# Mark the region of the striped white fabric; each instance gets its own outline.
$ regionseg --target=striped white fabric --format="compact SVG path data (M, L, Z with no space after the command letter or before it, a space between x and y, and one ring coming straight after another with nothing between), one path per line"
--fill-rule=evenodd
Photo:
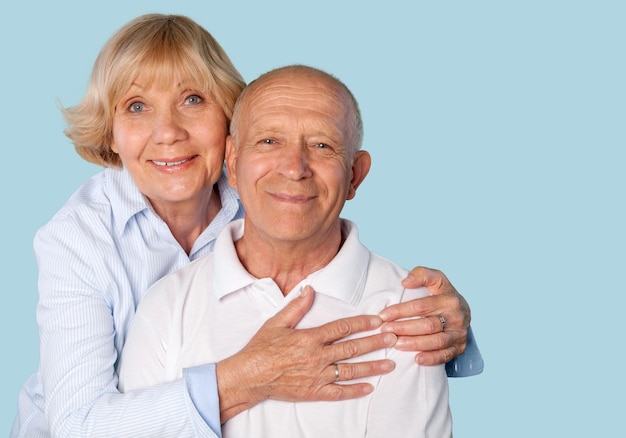
M11 433L12 437L145 437L220 436L218 424L214 433L196 411L182 379L145 390L122 394L118 393L116 367L135 309L147 289L160 278L211 251L218 233L229 222L244 215L236 192L229 187L223 176L218 183L223 207L217 217L196 241L189 257L175 240L165 223L156 215L125 170L106 169L88 180L35 236L35 251L39 267L39 302L37 312L41 344L39 372L30 377L20 394L18 415Z

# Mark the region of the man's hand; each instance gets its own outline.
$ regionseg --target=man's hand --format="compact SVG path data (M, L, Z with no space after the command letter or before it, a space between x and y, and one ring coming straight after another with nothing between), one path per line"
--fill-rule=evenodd
M342 363L335 366L337 362L383 348L392 347L398 339L393 333L383 333L362 338L336 342L350 334L377 329L383 322L379 316L358 316L337 320L315 328L305 329L293 329L313 304L314 292L307 286L302 294L264 324L246 346L238 353L218 363L216 369L222 422L266 399L290 401L332 401L361 397L373 391L372 386L366 383L340 384L335 382L388 373L393 370L394 364L388 360L353 363Z
M441 271L416 266L402 282L403 286L410 288L427 287L432 295L430 296L390 306L381 312L380 316L385 322L382 328L382 332L393 332L399 337L395 346L398 350L419 352L416 356L416 363L423 365L435 365L448 362L465 351L468 328L470 324L471 316L469 306L465 300L456 290ZM414 318L401 321L396 321L403 318ZM439 316L443 317L445 321L445 328L442 320Z

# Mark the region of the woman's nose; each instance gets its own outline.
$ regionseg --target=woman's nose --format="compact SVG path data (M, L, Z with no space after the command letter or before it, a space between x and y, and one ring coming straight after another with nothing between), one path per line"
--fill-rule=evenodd
M186 135L186 131L183 125L183 121L180 115L174 110L169 109L160 111L155 118L152 133L152 139L155 144L173 144L180 140L184 139Z

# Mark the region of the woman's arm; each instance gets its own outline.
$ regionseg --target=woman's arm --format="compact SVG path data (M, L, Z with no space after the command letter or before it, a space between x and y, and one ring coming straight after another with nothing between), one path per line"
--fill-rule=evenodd
M449 376L470 376L482 372L482 358L470 330L471 312L466 300L457 291L441 271L416 266L403 282L403 286L410 288L427 287L431 293L431 296L413 300L391 306L383 310L380 315L385 322L382 331L395 333L399 338L395 348L405 351L420 351L416 356L417 363L423 365L433 365L449 363L447 368ZM445 328L442 323L441 316L445 319ZM405 318L416 318L399 321Z
M182 380L127 394L120 394L117 389L116 363L123 338L118 332L125 320L132 317L135 303L132 296L106 294L108 287L105 273L109 269L103 249L106 232L99 235L93 230L93 223L87 226L68 219L52 221L36 235L35 250L39 267L39 290L38 319L40 335L40 370L45 402L45 414L53 437L83 437L102 436L131 437L148 436L173 437L200 429L206 432L203 436L214 436L194 409Z

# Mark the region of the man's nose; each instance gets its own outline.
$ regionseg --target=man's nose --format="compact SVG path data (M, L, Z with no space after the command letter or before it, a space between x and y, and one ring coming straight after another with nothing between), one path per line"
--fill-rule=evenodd
M288 178L293 180L297 180L309 177L312 175L310 164L309 152L306 146L300 143L292 143L280 153L280 165L279 169L282 174Z

